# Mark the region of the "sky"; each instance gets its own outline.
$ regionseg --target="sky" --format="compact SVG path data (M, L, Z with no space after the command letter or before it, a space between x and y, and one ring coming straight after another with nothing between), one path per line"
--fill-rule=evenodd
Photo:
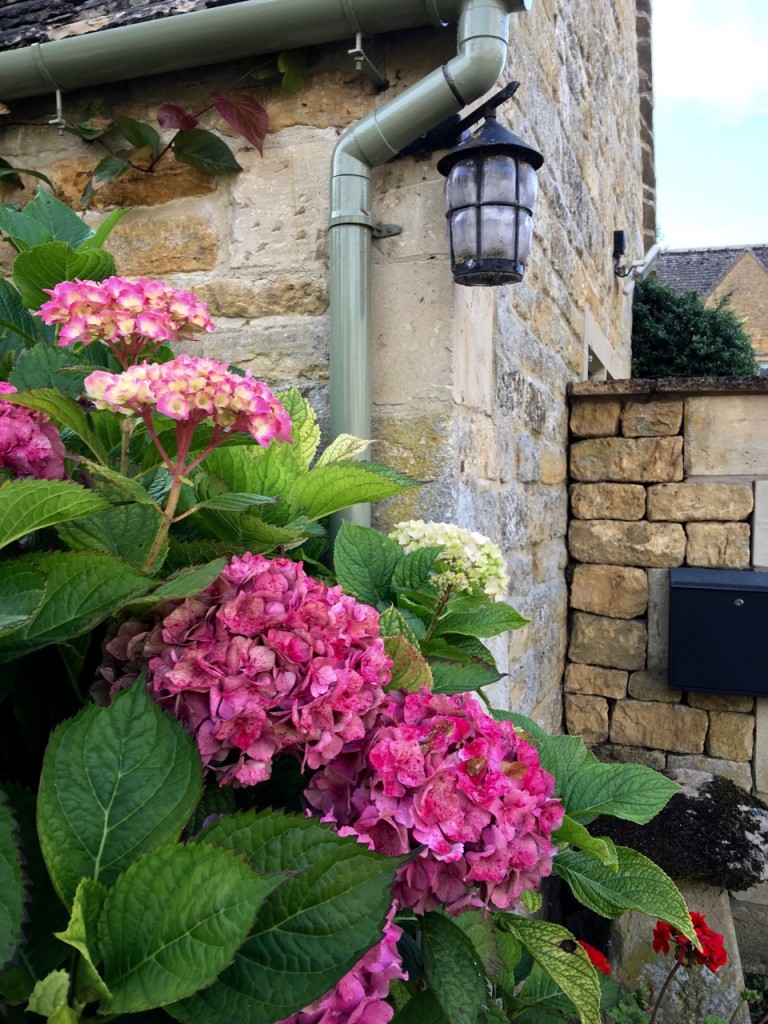
M663 248L690 248L768 244L768 0L653 0L654 133L657 182L657 223Z

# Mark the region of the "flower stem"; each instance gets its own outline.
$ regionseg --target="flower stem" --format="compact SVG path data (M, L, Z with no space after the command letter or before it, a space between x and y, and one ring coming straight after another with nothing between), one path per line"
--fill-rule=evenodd
M424 641L430 640L433 632L442 614L451 595L450 588L443 591L430 623L425 634Z
M127 417L122 421L121 438L120 473L124 476L128 474L129 462L129 447L134 424L131 418Z
M671 982L681 965L680 961L676 961L664 982L658 996L650 1019L649 1024L655 1024L658 1011L661 1003Z

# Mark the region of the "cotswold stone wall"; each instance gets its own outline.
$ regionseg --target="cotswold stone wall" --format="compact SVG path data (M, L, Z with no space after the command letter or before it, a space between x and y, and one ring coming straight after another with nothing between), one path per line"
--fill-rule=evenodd
M571 630L565 681L567 731L582 734L601 758L647 764L655 768L691 768L722 775L764 799L768 796L768 700L722 693L679 692L668 689L669 568L683 566L745 570L767 568L768 492L768 381L757 377L724 381L636 381L573 385L570 421L571 520L569 525Z
M567 611L565 575L567 383L587 377L588 346L619 376L629 372L629 301L612 272L612 231L626 229L631 257L643 252L643 184L635 4L596 0L585 6L565 0L536 0L530 13L512 16L509 60L500 86L513 77L524 84L501 116L544 154L532 255L523 284L490 290L455 287L448 267L441 179L434 166L438 154L395 159L374 173L374 214L379 221L402 225L402 235L373 243L374 456L429 482L419 492L382 506L376 515L383 524L418 515L481 529L503 545L511 575L511 601L532 621L496 653L509 674L494 698L559 729ZM73 92L64 97L64 116L74 122L91 99L102 96L117 115L150 119L160 102L203 110L213 92L236 84L262 101L271 119L263 157L226 131L211 111L203 115L203 125L222 132L236 149L243 173L212 179L167 159L156 174L134 173L98 190L88 218L95 223L114 207L132 207L114 233L112 246L120 274L162 277L196 291L209 302L219 330L205 342L204 351L252 369L277 387L296 382L327 421L328 349L327 282L328 175L331 151L344 128L455 54L455 27L414 31L366 40L366 50L392 84L379 96L346 55L352 39L316 49L304 88L293 95L247 77L259 59ZM54 110L54 96L11 104L13 125L2 129L2 155L13 164L50 175L60 195L74 205L103 150L47 125ZM27 176L25 193L5 193L23 202L37 185ZM643 81L646 112L650 101L648 74Z

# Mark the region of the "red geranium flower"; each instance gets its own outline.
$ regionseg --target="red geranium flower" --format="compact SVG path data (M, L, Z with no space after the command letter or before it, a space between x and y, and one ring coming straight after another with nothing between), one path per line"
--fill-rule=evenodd
M608 976L611 971L610 965L605 956L599 950L582 940L578 940L579 945L583 948L593 966L604 975Z
M672 945L676 946L675 955L679 963L687 967L697 965L706 966L713 974L728 962L728 957L723 944L723 936L713 931L708 925L703 914L691 911L690 916L697 937L701 946L700 950L695 948L692 943L675 928L666 922L659 920L654 928L652 946L655 952L669 953Z

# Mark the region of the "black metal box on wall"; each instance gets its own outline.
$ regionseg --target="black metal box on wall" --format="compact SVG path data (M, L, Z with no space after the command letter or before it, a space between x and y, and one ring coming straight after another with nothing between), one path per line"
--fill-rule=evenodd
M768 696L768 572L685 568L670 569L669 651L668 684L671 689L759 696Z

